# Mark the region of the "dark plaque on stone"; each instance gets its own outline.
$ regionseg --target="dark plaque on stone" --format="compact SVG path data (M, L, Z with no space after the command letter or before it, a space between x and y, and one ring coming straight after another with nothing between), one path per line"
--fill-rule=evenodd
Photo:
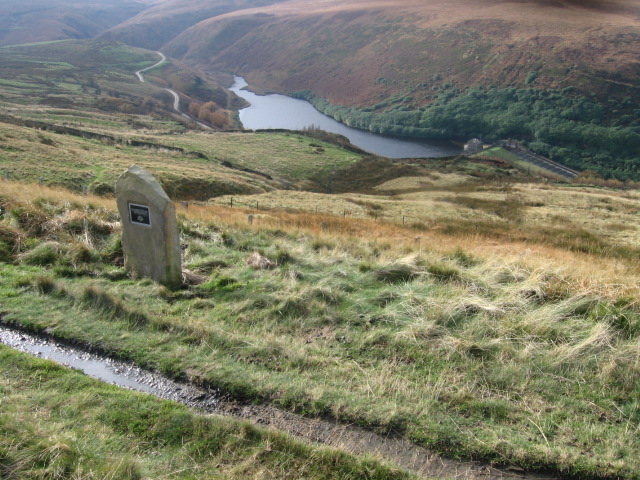
M141 225L147 226L151 226L150 210L148 206L140 205L129 203L129 214L131 223Z

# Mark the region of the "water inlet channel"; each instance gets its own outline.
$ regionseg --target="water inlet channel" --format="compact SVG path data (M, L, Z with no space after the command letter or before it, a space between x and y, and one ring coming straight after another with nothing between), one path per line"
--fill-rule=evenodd
M327 420L307 418L266 405L245 405L224 399L220 392L202 389L189 384L173 381L157 373L146 371L130 363L109 358L58 343L48 338L38 336L0 324L0 343L19 351L50 360L83 372L87 375L107 383L149 394L162 399L175 401L205 412L237 418L282 431L305 441L334 447L356 455L367 454L377 455L419 475L433 479L442 478L452 478L464 480L501 480L505 479L540 480L558 480L558 477L525 472L517 468L497 469L479 462L462 462L446 459L398 437L386 437L364 429Z

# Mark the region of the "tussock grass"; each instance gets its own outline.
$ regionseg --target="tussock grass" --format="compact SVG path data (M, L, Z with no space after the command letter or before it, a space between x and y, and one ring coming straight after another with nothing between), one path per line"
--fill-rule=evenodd
M3 273L10 280L0 288L0 297L9 319L39 330L54 325L59 336L103 344L109 350L165 372L215 386L244 399L270 402L309 415L325 415L388 432L396 432L446 453L530 466L551 467L585 478L601 475L636 479L638 442L630 431L640 418L635 395L640 377L638 274L634 263L542 245L533 246L516 242L503 243L477 236L453 237L434 231L423 231L419 242L401 225L320 215L267 211L249 226L246 215L252 210L195 204L181 215L186 265L201 266L207 282L172 294L145 280L107 279L115 265L98 262L92 265L100 278L90 285L84 277L58 276L54 283L69 294L64 298L23 288L25 275L49 275L49 265L2 265ZM254 269L245 262L253 252L280 260L269 270ZM50 202L44 223L69 212L63 203ZM132 323L125 305L134 305L149 321ZM80 234L65 228L55 230L55 242ZM75 210L82 211L93 197L81 197ZM322 221L331 223L331 231L322 231ZM30 241L32 234L14 227ZM63 314L71 306L75 315ZM113 246L113 237L102 243Z
M66 250L64 246L57 242L50 241L42 243L32 250L25 253L21 258L22 262L31 265L49 265L55 263L63 253Z
M398 283L411 281L420 275L420 271L415 266L404 263L399 263L378 269L375 273L376 279L382 282L391 283Z
M95 285L89 285L83 289L81 301L92 308L103 311L109 316L118 319L123 319L137 327L142 326L150 322L144 313L134 311L125 306L122 302L99 287Z
M0 223L0 261L6 262L10 260L20 249L22 238L21 231L17 228L5 223Z
M50 295L57 294L61 294L65 292L62 290L56 281L50 277L46 276L37 276L34 281L34 286L37 291L42 294Z

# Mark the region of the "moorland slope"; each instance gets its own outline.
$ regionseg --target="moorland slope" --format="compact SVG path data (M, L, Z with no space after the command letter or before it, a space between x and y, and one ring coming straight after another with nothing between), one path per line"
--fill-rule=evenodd
M515 138L527 143L532 150L578 170L593 170L604 176L640 180L640 89L639 32L640 6L632 0L583 1L459 0L450 1L318 0L218 0L214 2L162 0L144 7L124 1L114 7L74 8L60 0L47 7L39 4L29 11L10 3L10 15L3 17L5 43L100 35L107 39L164 51L172 57L183 60L206 77L219 72L242 74L256 91L275 91L305 98L323 112L348 125L385 134L429 138Z
M153 49L157 49L172 39L175 35L204 20L238 10L247 9L269 5L279 0L194 0L186 2L178 0L165 0L153 4L138 14L133 16L104 34L105 38L117 39L132 45Z
M484 0L479 2L431 0L427 2L411 0L391 1L354 0L345 2L292 0L249 10L241 10L206 20L180 35L164 48L175 56L242 73L254 83L267 90L286 91L309 89L333 103L349 106L371 106L391 93L403 91L414 96L411 102L417 107L432 103L424 96L441 83L454 82L461 88L480 85L524 86L530 73L537 71L536 88L583 87L584 93L619 94L620 88L637 92L640 5L627 0L615 0L604 2L531 2Z
M141 2L133 0L100 0L89 2L76 2L69 0L3 0L0 18L0 45L6 45L69 39L92 38L109 28L122 22L144 9L145 5Z
M549 239L494 238L464 226L470 212L459 204L475 201L477 220L499 204L500 184L450 200L461 175L443 175L437 180L442 200L462 229L442 229L433 224L391 222L324 214L206 205L178 206L185 265L191 284L172 292L146 279L130 279L123 268L119 223L113 200L20 183L0 181L0 304L0 322L94 348L171 376L222 391L230 399L273 405L312 417L326 417L404 438L449 456L481 459L521 469L550 469L569 478L638 480L638 404L640 313L638 309L638 248L629 249L627 257L609 256L616 251L607 247L588 253L574 245L552 245ZM127 444L140 443L129 455L145 470L160 471L163 457L147 458L149 442L157 438L162 446L198 453L192 463L202 469L215 468L209 461L247 466L272 455L251 455L233 445L221 450L214 443L176 428L184 422L172 423L161 432L180 432L176 442L164 442L157 429L156 409L136 418L125 405L115 404L106 420L101 402L88 402L82 416L110 436L127 435ZM22 379L3 372L2 390L12 392L10 415L3 419L0 447L8 465L19 465L25 476L49 464L33 455L50 448L52 423L58 422L58 439L85 453L72 425L53 413L28 439L16 427L26 412L16 410L15 387ZM548 185L543 206L523 205L521 211L543 209L561 217L564 202L574 200L625 212L637 204L638 194L581 189L574 194ZM280 471L265 478L297 478L298 456L279 460ZM87 469L96 461L103 470L103 448L95 454L71 456L73 469ZM93 399L96 386L83 383L75 394ZM259 253L271 263L261 270L247 259ZM568 226L564 238L593 241ZM524 230L537 228L512 217L502 220ZM351 196L351 204L377 201ZM240 470L234 478L257 478ZM366 478L360 475L329 477L320 478ZM368 478L393 478L382 473Z

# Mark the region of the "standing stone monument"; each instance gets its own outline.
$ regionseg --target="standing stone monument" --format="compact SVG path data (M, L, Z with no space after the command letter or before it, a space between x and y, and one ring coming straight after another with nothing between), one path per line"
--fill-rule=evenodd
M181 253L179 234L174 205L155 178L146 170L134 165L120 176L115 185L115 193L122 224L122 245L125 258L125 267L135 277L148 277L170 288L177 288L182 284Z

